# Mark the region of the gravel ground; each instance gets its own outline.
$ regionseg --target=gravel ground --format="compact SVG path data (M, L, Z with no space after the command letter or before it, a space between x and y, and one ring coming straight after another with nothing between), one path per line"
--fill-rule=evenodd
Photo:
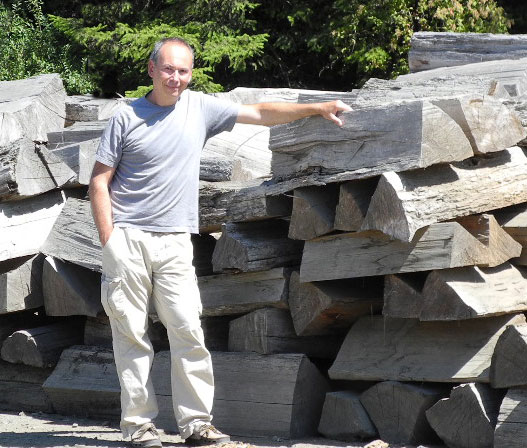
M29 414L0 411L0 447L76 447L81 448L108 447L123 448L128 446L122 440L117 423L90 419L68 417L57 415L39 413ZM342 447L355 448L414 448L409 446L390 445L379 440L363 444L349 444L322 438L299 440L283 440L276 438L260 438L248 439L234 438L233 443L223 444L219 448L338 448ZM181 438L177 435L161 433L161 438L165 447L187 448ZM421 446L417 448L441 448Z

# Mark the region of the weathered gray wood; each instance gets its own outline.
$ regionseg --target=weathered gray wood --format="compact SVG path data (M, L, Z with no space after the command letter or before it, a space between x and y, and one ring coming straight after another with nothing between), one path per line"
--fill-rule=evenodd
M513 35L482 33L429 32L417 32L412 35L408 60L411 73L443 67L462 65L491 60L514 59L519 59L527 57L527 35Z
M57 131L63 128L64 124L66 94L60 76L56 74L43 74L24 79L12 81L0 81L0 113L2 117L0 128L0 147L22 137L35 141L43 142L47 141L46 133L53 131Z
M339 194L338 185L333 184L322 187L307 187L294 190L293 206L289 228L288 238L302 240L308 240L329 233L334 230L335 212Z
M36 197L18 201L0 202L0 261L37 254L51 230L65 203L64 193L56 191Z
M3 273L0 267L0 314L2 314L41 307L43 303L42 280L43 256L37 254L36 256L24 257L12 261L9 271Z
M406 384L395 381L384 381L373 386L361 394L360 400L378 431L382 440L392 443L416 444L438 440L426 418L425 411L445 395L446 391L444 387L425 385Z
M222 226L222 234L215 247L212 260L214 272L239 271L244 272L265 270L277 267L297 265L300 261L303 242L295 241L287 238L288 227L286 222L278 220L260 222L248 223L227 223Z
M336 207L334 225L335 229L346 231L356 231L360 230L363 221L368 209L370 201L378 182L378 177L373 178L344 183L340 185L340 190L338 202Z
M1 349L1 356L4 361L32 366L41 368L54 366L58 361L63 350L68 347L83 342L84 324L83 319L70 319L70 320L29 329L16 331L3 342Z
M457 123L438 107L427 101L416 100L378 106L360 108L342 114L343 126L335 129L330 122L320 117L316 117L299 120L289 124L274 126L271 130L270 147L273 152L272 171L274 178L289 178L308 173L314 170L328 174L346 171L367 172L370 177L392 170L401 171L425 167L442 162L463 160L473 155L469 141Z
M229 339L228 350L232 352L255 352L263 355L282 353L303 353L310 357L334 359L342 342L342 338L338 336L297 336L294 329L290 311L272 308L266 308L257 310L231 321L229 328Z
M241 161L229 159L225 157L211 156L206 157L202 157L200 161L200 171L199 176L200 180L213 182L224 181L241 181L250 179L253 177L247 171L243 169Z
M345 332L361 316L373 314L380 310L382 306L382 279L341 280L322 282L314 282L300 283L298 270L291 273L289 289L289 306L296 334L302 336L331 334Z
M209 351L228 351L229 328L229 324L232 318L231 316L215 316L213 317L201 317L201 325L204 333L205 345Z
M419 320L459 320L483 317L527 311L527 272L522 272L507 262L497 267L489 268L468 267L433 271L427 277L422 293L424 300Z
M418 232L411 243L391 239L382 233L373 231L348 233L322 237L306 242L304 248L300 270L300 281L305 282L329 280L409 272L416 272L464 266L493 264L497 259L494 251L490 250L457 222L447 222L434 224Z
M246 313L260 308L272 306L279 308L288 308L288 287L290 271L288 268L275 268L265 271L231 274L223 274L199 277L198 281L203 309L203 316L209 316L232 315Z
M527 385L527 325L509 325L500 337L495 347L490 370L490 381L493 388L503 388Z
M35 312L35 310L28 310L19 312L0 315L0 347L6 338L16 331L25 328L37 327L46 324L46 319L42 312Z
M43 387L52 404L54 411L60 414L89 417L118 419L121 413L120 398L120 388L112 351L101 347L74 346L63 351L58 364L51 374L44 383Z
M453 388L448 398L443 398L426 411L426 416L431 426L447 446L463 448L493 448L494 432L501 402L503 398L503 393L492 389L486 384L467 383Z
M507 207L503 209L494 211L493 213L497 221L504 230L518 242L522 245L522 252L518 258L511 260L512 263L523 266L527 266L527 203L525 203Z
M377 431L361 402L359 393L350 391L339 391L326 393L321 419L319 423L318 430L324 437L331 439L345 441L353 441L357 440L371 439L377 436Z
M100 121L109 119L114 114L127 102L131 100L124 98L99 98L92 95L73 95L66 98L65 103L66 120L71 122L84 121Z
M422 294L422 290L428 273L415 273L417 274L388 275L384 276L384 305L382 311L383 316L394 318L419 318L423 306L424 298Z
M213 352L212 357L215 379L215 394L213 408L214 424L230 435L263 436L273 436L289 438L300 437L314 434L319 420L325 395L329 388L326 380L305 355L293 354L284 354L263 356L251 353L231 353ZM170 361L168 352L160 352L155 355L152 371L152 377L160 410L156 423L158 427L165 429L174 427L170 382Z
M524 187L527 180L527 157L521 148L515 147L497 153L489 154L484 158L474 158L464 162L434 167L424 170L402 173L389 172L382 175L371 202L361 230L375 229L400 240L410 241L417 230L430 224L455 218L485 212L491 209L527 202L527 191Z
M63 145L51 150L51 154L62 161L75 173L75 177L69 181L69 185L77 186L78 185L89 185L91 175L95 161L95 153L100 142L99 138Z
M445 382L489 382L489 370L493 351L499 337L507 325L525 323L525 317L520 314L453 322L420 322L414 319L391 319L380 316L364 317L355 323L348 334L329 373L331 379L360 380L368 380L379 381L383 380Z
M527 389L523 388L512 388L508 390L506 395L502 402L494 435L494 448L520 448L524 446L527 435Z
M61 261L48 256L45 260L43 269L42 280L42 284L44 303L47 316L67 316L76 315L95 316L102 311L100 292L100 275L97 273L77 265Z
M99 139L107 124L107 120L103 120L99 121L77 122L70 126L54 132L49 132L47 135L48 147L53 150L61 146L69 145L80 142L95 139Z

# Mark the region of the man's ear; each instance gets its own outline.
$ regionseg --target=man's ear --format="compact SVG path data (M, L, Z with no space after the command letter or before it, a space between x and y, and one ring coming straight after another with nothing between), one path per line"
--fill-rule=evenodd
M153 77L154 63L152 60L149 60L148 63L148 73L151 78Z

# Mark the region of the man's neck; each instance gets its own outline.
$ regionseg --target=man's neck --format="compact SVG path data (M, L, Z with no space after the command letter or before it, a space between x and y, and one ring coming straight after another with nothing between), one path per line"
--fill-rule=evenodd
M149 102L155 105L162 107L167 107L175 105L179 100L181 96L180 94L178 97L170 97L168 100L159 98L156 91L152 89L145 97Z

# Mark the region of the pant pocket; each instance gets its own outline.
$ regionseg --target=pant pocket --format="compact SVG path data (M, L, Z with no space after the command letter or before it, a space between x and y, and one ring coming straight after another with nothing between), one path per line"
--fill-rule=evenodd
M126 298L122 289L122 278L116 277L111 278L103 275L101 281L101 302L106 314L110 317L117 319L125 316L125 306Z

